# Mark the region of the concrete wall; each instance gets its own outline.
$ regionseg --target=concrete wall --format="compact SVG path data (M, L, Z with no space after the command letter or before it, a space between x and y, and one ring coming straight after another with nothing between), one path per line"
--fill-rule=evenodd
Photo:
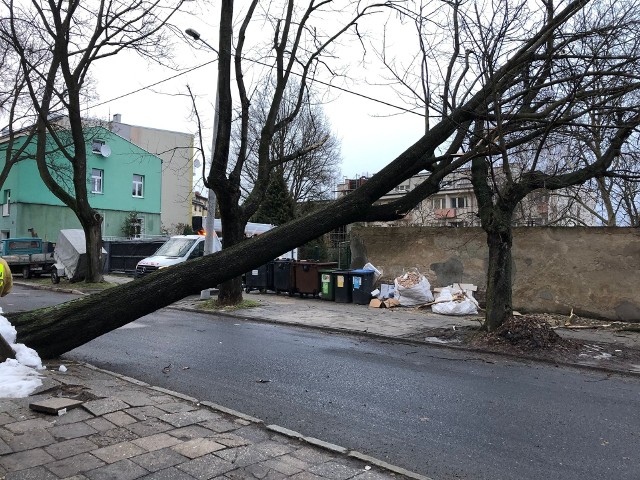
M536 227L514 229L513 262L513 308L522 312L543 312L569 314L573 307L575 314L613 320L640 322L640 229L623 228ZM415 267L428 278L433 287L459 282L476 284L483 292L486 288L486 273L488 252L485 235L480 228L354 227L352 231L352 265L361 268L367 260L384 272L384 279L391 280L405 271Z

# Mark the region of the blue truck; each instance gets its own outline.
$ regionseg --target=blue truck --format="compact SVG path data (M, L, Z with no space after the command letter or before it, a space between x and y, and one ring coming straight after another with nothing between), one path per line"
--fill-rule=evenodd
M29 237L23 238L14 238L2 239L0 242L0 254L8 264L11 270L12 274L21 274L25 278L29 278L43 274L49 274L51 269L55 262L53 254L54 248L54 244L50 242L46 242L39 238Z

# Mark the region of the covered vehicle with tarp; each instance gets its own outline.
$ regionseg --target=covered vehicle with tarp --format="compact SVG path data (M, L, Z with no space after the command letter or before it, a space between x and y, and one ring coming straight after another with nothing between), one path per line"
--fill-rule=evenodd
M51 279L54 284L59 283L61 277L65 277L72 283L84 280L86 276L87 264L86 243L84 231L81 229L65 229L60 231L54 252L54 257L55 263L51 270ZM103 247L102 252L102 256L103 262L106 257L106 251Z

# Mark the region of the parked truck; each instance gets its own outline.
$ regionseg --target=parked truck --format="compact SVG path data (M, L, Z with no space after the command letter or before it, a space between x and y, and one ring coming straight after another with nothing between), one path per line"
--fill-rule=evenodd
M13 274L21 274L26 279L31 278L32 275L40 276L42 274L48 274L55 262L53 254L54 246L51 242L46 242L39 238L29 237L23 238L14 238L2 239L0 245L0 254L8 264Z

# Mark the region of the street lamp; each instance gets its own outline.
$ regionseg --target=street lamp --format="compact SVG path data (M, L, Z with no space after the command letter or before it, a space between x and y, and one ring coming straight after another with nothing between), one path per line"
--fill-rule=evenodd
M215 222L216 196L213 189L209 186L208 195L208 201L207 208L208 212L204 225L206 236L205 235L204 253L209 254L213 253L213 247L214 243L213 239L215 234ZM213 157L215 150L217 138L219 99L219 83L216 88L215 104L213 129L212 148L212 165L213 163ZM215 53L219 52L207 42L201 38L200 34L194 29L188 28L184 32L195 40L201 42Z

